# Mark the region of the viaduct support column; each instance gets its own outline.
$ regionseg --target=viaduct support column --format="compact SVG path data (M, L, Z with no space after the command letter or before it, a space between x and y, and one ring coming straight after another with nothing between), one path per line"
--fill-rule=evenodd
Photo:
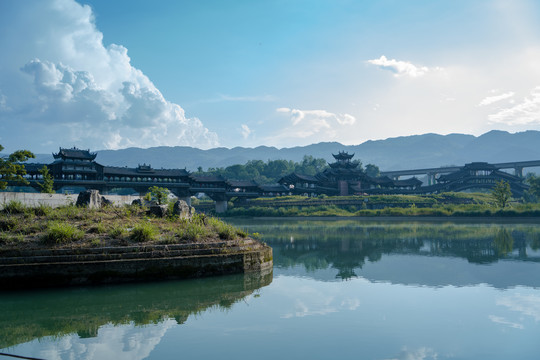
M523 177L523 167L516 167L515 166L514 171L515 176L522 177Z
M188 196L184 197L178 197L179 200L182 200L186 202L188 206L191 206L191 196Z
M215 201L215 209L216 213L223 213L227 211L227 205L228 207L227 200L221 200L219 201Z

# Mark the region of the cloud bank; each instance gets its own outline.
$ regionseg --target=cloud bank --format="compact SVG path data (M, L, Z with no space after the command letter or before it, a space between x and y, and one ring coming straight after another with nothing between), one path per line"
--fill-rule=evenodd
M403 77L405 76L414 78L416 77L420 77L433 70L424 66L417 66L409 62L405 61L399 61L395 59L388 59L383 55L377 59L367 60L367 63L378 66L379 68L393 72L395 77Z
M103 34L96 28L91 8L71 0L12 2L4 6L0 21L0 30L5 36L0 37L0 51L11 56L0 56L0 142L8 149L29 148L35 151L48 151L59 146L77 146L97 149L101 148L114 149L132 146L146 147L162 145L186 145L206 148L218 145L218 136L206 128L199 119L186 117L184 111L179 105L167 100L142 71L132 66L127 49L120 45L112 44L106 47L103 43Z
M290 118L290 125L284 128L279 135L272 136L272 142L276 140L287 143L287 139L296 143L308 140L312 142L320 141L321 137L328 141L336 138L337 134L345 128L354 125L356 121L355 117L349 114L338 114L329 112L325 110L304 110L288 108L276 108L276 113L285 114Z
M489 115L488 118L491 123L496 123L510 125L527 125L540 124L540 85L530 91L530 96L523 99L522 101L518 102L512 106L504 108L495 113Z

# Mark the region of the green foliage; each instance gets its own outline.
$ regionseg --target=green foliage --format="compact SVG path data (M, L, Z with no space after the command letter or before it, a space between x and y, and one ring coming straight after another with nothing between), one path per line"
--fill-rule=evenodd
M158 232L156 228L152 224L148 223L144 223L136 225L131 231L130 240L137 242L147 242L155 240Z
M24 175L26 175L26 171L24 165L19 163L27 161L30 158L35 158L34 154L29 151L25 150L20 150L11 154L6 158L0 157L0 190L5 190L9 181L14 181L23 184L28 184L28 181L24 180ZM4 149L2 145L0 145L0 152Z
M534 196L536 201L540 198L540 177L530 174L532 175L528 175L526 180L530 186L529 193Z
M376 177L380 176L380 171L379 167L373 164L367 164L365 168L365 171L367 175L372 177Z
M306 155L301 162L297 162L284 160L269 160L265 162L261 160L250 160L244 165L237 164L229 166L225 168L209 168L206 175L222 176L227 179L246 180L253 180L260 184L275 183L284 176L294 172L310 175L314 175L322 171L328 166L324 159ZM199 167L197 174L202 174L202 168Z
M24 204L23 204L19 201L14 200L7 203L1 211L7 214L21 214L25 213L27 209Z
M39 171L43 178L43 182L39 184L42 193L54 193L53 184L54 186L54 181L52 176L49 172L48 166L44 165Z
M507 205L510 199L512 194L511 193L510 185L509 183L502 180L498 182L497 182L491 193L492 196L497 206L504 209Z
M209 218L208 220L208 224L211 228L211 229L217 233L220 238L220 239L231 240L237 237L237 229L232 226L223 222L218 219L214 218Z
M43 241L48 244L59 244L63 243L72 242L82 239L84 232L71 225L67 223L63 222L55 222L57 221L48 223L46 234L43 237Z
M155 199L159 205L161 205L165 203L167 199L168 193L169 195L169 190L165 188L154 186L153 186L149 188L149 193L152 199Z
M35 215L38 216L47 216L51 213L53 209L49 206L44 204L40 204L36 207L35 207L32 209Z
M116 226L111 229L110 228L109 234L112 238L117 239L124 237L127 231L124 227L120 226Z

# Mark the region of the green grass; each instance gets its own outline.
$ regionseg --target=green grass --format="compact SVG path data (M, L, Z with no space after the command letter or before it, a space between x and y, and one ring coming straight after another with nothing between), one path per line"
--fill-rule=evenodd
M66 247L126 246L132 244L151 243L176 244L194 242L210 242L220 240L230 240L244 238L248 236L246 232L225 223L215 218L201 214L195 214L191 220L180 219L176 216L161 218L147 216L145 208L136 206L117 207L109 207L98 209L92 209L69 206L54 208L40 205L33 208L20 206L20 203L10 203L5 210L0 211L0 233L2 237L1 244L5 247L15 247L22 241L27 248Z
M48 244L56 244L67 243L77 241L83 238L84 232L69 224L64 222L51 222L47 227L46 233L43 237L43 241Z
M158 233L157 228L151 224L147 223L137 224L131 231L130 234L130 240L137 242L150 242L156 240Z
M531 217L540 216L540 204L522 204L514 202L509 208L499 209L487 200L491 199L481 194L468 194L446 193L445 194L433 195L430 202L422 201L422 204L429 204L429 206L418 206L416 202L411 202L411 198L417 200L417 196L411 197L403 195L389 197L386 204L392 206L381 206L377 209L368 209L364 206L324 204L317 204L311 205L307 202L298 206L286 206L285 202L280 206L265 206L239 207L228 210L223 216L228 217L240 216L251 217L345 217L356 216L365 217L388 216L400 216L465 217L477 217L484 216L509 217L518 216ZM377 196L377 204L382 204L382 196ZM372 196L368 204L373 205ZM402 198L398 203L398 198Z
M21 203L22 202L16 201L11 201L6 204L2 210L3 213L10 214L22 214L26 212L27 210L26 206Z

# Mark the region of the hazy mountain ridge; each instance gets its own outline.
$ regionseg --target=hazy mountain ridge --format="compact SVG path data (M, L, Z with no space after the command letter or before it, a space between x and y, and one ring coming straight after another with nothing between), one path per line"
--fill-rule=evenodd
M97 162L104 165L135 167L139 164L150 164L155 168L185 168L194 172L200 165L205 170L210 167L224 167L235 164L243 164L250 160L266 160L282 159L300 161L305 154L332 161L332 154L342 150L353 154L365 164L372 163L377 165L383 170L391 170L460 165L475 161L500 162L534 160L540 159L540 131L528 131L511 134L507 132L494 130L477 137L463 134L451 134L447 135L427 134L399 137L382 140L370 140L358 145L343 145L337 142L329 142L279 149L267 146L260 146L253 148L236 147L231 149L217 148L206 150L183 146L169 147L155 147L146 149L136 148L129 148L118 150L98 150ZM39 154L35 161L47 163L53 160L52 155Z

